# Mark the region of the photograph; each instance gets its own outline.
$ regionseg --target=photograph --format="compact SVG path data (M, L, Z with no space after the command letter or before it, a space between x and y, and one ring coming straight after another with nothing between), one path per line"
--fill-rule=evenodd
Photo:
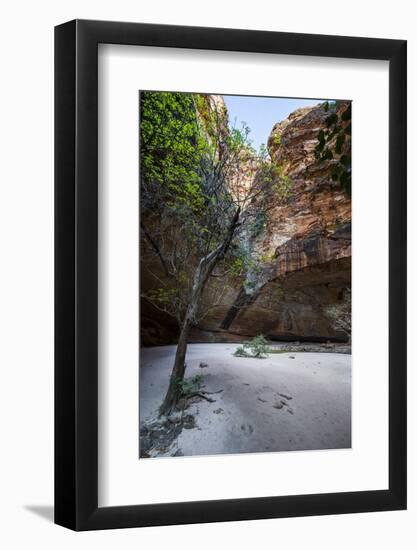
M417 78L417 37L411 3L402 0L378 10L363 2L336 11L334 2L259 2L254 6L214 0L198 9L187 0L109 3L92 0L5 3L3 33L2 129L4 133L2 235L2 392L1 514L0 548L47 550L135 549L195 550L268 548L273 544L293 550L360 550L369 539L381 550L390 550L415 537L417 518L417 474L407 466L417 461L417 347L417 239L417 184L417 164L416 102Z
M241 96L152 90L139 92L140 271L139 458L148 458L351 448L351 104L349 100Z
M417 131L417 83L417 42L414 4L402 0L382 6L364 2L336 6L332 1L234 3L217 0L198 6L186 0L146 2L84 0L31 2L22 0L3 4L1 114L3 135L2 183L1 356L1 517L0 548L13 550L62 550L142 550L270 549L311 550L361 550L369 539L378 550L411 549L416 538L417 510L417 462L417 346L417 214Z

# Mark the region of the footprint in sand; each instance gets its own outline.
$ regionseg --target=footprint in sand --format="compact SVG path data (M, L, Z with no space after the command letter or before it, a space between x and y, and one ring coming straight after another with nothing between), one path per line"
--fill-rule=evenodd
M265 403L269 401L272 401L277 398L277 394L278 395L274 389L269 386L265 385L258 389L257 388L256 394L257 398L260 402Z
M274 403L273 406L275 408L279 410L283 408L285 406L288 413L292 414L293 416L294 412L292 408L291 408L285 400L281 399L281 400ZM283 395L281 394L280 394L278 395Z
M283 393L279 393L280 396L287 400L291 400L292 398L293 397Z
M240 427L241 431L246 435L250 436L253 432L254 430L252 426L253 425L247 424L242 424Z

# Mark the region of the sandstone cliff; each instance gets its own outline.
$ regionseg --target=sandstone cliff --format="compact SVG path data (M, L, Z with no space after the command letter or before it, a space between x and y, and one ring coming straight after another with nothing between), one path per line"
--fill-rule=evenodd
M254 244L258 252L268 259L261 273L256 288L249 292L245 281L231 285L220 305L212 310L192 333L192 341L237 341L261 333L273 340L328 341L347 341L350 335L351 235L351 201L338 182L332 181L331 174L335 160L318 161L315 154L320 129L326 128L327 111L324 105L300 109L273 127L268 142L270 157L281 166L284 175L289 177L292 183L291 195L288 201L272 210L266 226ZM174 342L177 330L172 320L156 312L147 304L142 305L142 343L146 346ZM349 106L349 102L337 102L337 114L341 115ZM345 145L345 149L350 155L350 140Z

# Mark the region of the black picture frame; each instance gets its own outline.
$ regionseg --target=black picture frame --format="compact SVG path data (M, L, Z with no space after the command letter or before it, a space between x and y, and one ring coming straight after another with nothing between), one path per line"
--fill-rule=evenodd
M394 510L406 509L406 40L395 40L241 30L79 20L74 20L55 27L55 523L76 530L87 530L177 524ZM383 490L286 496L112 507L98 507L98 313L98 61L98 45L103 43L311 56L380 60L389 61L389 489Z

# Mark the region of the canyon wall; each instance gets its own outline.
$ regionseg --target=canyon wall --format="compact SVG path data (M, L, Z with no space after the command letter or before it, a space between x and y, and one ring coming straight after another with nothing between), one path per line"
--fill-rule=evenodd
M348 341L350 337L351 239L351 199L338 182L332 180L331 176L336 160L317 160L315 153L320 129L325 129L329 115L326 104L309 108L298 109L287 118L273 127L268 142L268 150L272 160L282 167L282 173L292 181L291 193L288 200L272 209L264 229L254 244L258 253L267 258L255 290L248 292L246 284L232 284L225 294L220 305L212 309L192 332L190 341L239 341L261 333L273 340L294 341ZM174 343L178 331L175 321L152 307L149 303L141 303L142 345L157 345ZM338 117L349 107L349 102L337 102ZM344 147L350 155L350 138Z

